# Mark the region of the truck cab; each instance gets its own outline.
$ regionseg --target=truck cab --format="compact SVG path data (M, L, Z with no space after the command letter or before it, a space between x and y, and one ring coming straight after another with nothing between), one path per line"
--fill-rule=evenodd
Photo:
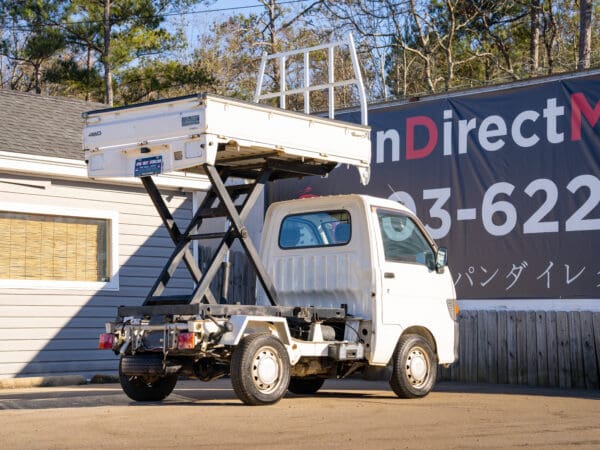
M401 395L424 396L433 386L437 364L450 364L457 359L458 332L456 318L458 310L453 282L447 263L447 249L439 249L420 221L408 208L394 201L362 195L339 195L281 202L271 205L267 213L261 243L261 255L266 268L273 281L282 305L296 306L343 307L347 313L344 333L336 338L360 344L366 363L372 367L399 364L399 352L404 351L402 366L407 383ZM423 347L413 351L401 348L406 339ZM259 303L265 303L264 295L259 295Z
M356 329L349 325L345 334L348 339L365 343L365 357L370 365L387 365L402 335L415 333L428 340L440 364L455 362L457 349L457 336L455 316L456 296L452 279L444 257L419 220L408 208L394 201L363 195L338 195L280 202L271 205L267 212L261 243L261 257L272 279L282 305L297 306L344 307L355 323ZM259 295L259 303L267 304L264 295Z

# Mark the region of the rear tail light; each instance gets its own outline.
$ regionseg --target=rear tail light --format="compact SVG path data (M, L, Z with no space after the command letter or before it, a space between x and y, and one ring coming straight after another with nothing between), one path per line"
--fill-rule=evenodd
M102 333L99 337L99 343L98 348L102 350L104 349L107 350L111 350L113 349L114 341L114 335L109 333Z
M186 332L178 334L177 347L180 350L189 350L194 349L196 344L195 333L189 333Z

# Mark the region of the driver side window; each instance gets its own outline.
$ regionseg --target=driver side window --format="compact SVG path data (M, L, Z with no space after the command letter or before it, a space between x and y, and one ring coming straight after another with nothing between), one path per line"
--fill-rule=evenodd
M416 263L425 265L431 268L433 267L435 258L433 250L425 237L414 221L409 217L393 211L381 210L380 208L377 212L383 243L385 257L387 261Z

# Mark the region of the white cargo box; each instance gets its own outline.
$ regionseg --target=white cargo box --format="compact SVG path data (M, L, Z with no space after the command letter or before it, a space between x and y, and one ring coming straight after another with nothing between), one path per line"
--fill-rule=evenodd
M308 115L208 94L196 95L125 107L94 111L84 114L83 141L89 176L94 178L109 177L137 177L177 171L203 172L202 164L225 166L241 169L271 158L279 160L331 166L340 163L357 167L363 184L368 183L371 152L370 127Z

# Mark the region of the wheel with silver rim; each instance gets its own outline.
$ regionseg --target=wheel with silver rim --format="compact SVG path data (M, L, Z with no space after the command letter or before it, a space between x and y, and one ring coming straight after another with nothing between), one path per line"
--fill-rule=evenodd
M412 334L402 336L394 353L393 360L393 369L390 384L394 392L401 398L418 398L426 396L432 389L435 383L437 375L437 361L434 353L428 340L419 335Z
M290 367L289 358L285 347L280 340L270 334L253 334L243 338L233 352L231 363L231 375L232 385L236 394L241 401L249 405L258 405L271 404L280 400L286 392L290 381Z

